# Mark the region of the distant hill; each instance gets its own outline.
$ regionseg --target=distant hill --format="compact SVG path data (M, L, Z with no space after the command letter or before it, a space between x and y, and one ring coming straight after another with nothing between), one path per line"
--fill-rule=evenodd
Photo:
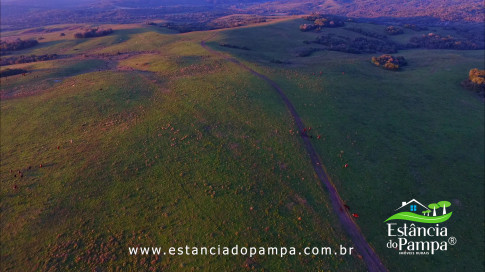
M153 19L168 19L164 16L171 14L193 14L201 12L206 12L203 16L208 17L207 13L216 13L225 16L233 14L248 14L269 15L280 14L293 15L314 13L325 13L343 15L352 17L379 18L410 18L428 21L433 20L456 22L484 22L484 5L482 0L469 0L465 1L455 0L313 0L203 0L86 0L75 1L49 0L44 1L28 0L3 0L1 4L1 19L2 29L15 29L53 24L68 23L81 23L90 22L105 23L110 20L114 23L121 23L138 22Z
M92 0L78 0L74 1L64 0L45 0L41 1L35 0L2 0L1 4L3 9L4 6L18 6L25 7L48 8L57 8L76 7L83 6L90 3L95 2Z
M403 1L399 0L336 0L339 4L338 8L331 10L339 14L344 14L348 16L359 17L419 17L423 16L437 18L447 21L461 21L484 22L484 2L481 0L410 0Z
M390 17L396 18L413 17L428 17L438 19L444 21L453 21L484 22L484 4L482 0L409 0L404 1L400 0L309 0L305 1L293 0L275 1L254 5L248 9L258 13L291 13L293 14L314 12L336 14L352 17L363 17L367 18Z

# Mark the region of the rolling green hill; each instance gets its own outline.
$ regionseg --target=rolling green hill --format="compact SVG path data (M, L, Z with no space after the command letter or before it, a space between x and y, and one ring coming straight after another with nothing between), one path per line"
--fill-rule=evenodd
M299 31L300 18L229 30L175 34L153 26L118 26L112 35L84 40L61 38L54 32L52 39L14 54L62 54L60 59L1 67L26 69L30 73L1 78L1 218L1 270L151 270L236 271L247 269L278 271L283 270L362 271L366 268L360 256L237 256L129 256L128 247L137 246L293 246L299 248L307 246L353 246L332 210L326 191L320 185L290 115L279 97L266 82L222 56L213 54L199 45L203 39L212 48L234 58L278 83L288 96L307 125L312 127L313 143L343 199L360 218L354 219L389 271L483 270L483 226L484 219L476 205L483 200L484 160L484 106L480 98L459 86L471 68L483 68L483 51L429 50L407 50L399 52L410 64L398 73L380 69L370 63L371 54L350 54L328 51L319 51L305 58L295 56L295 49L306 46L302 41L315 39L319 34ZM383 222L401 202L413 198L435 201L450 199L454 216L446 224L458 241L457 245L430 258L417 256L399 256L386 246L386 227ZM337 35L359 35L343 29L331 29ZM363 27L377 31L384 26L359 24ZM250 48L246 50L221 46L221 43ZM37 34L11 33L26 39Z

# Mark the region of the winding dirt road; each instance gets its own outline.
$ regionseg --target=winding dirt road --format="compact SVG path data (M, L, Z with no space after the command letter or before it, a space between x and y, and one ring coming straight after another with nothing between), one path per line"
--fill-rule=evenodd
M352 240L358 253L363 257L369 271L388 271L379 258L371 246L367 242L360 229L351 217L351 215L347 212L343 202L338 192L325 171L322 163L316 151L311 142L309 137L302 136L303 143L310 158L315 172L319 179L326 189L329 194L332 205L343 227ZM269 83L282 99L293 118L300 132L304 131L305 125L291 102L278 84L264 75L257 72L235 59L213 49L207 46L205 42L211 38L200 42L201 46L211 53L224 58L229 61L234 63L250 72L254 75Z

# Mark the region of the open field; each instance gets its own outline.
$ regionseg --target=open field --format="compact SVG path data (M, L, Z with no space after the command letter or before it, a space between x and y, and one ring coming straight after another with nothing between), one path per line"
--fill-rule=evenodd
M18 64L1 68L24 68L30 73L1 79L1 219L2 270L53 270L136 269L237 270L254 268L258 270L322 270L361 271L366 269L359 256L290 256L224 257L186 256L156 257L128 256L128 246L240 245L245 246L353 246L334 214L326 192L319 183L291 117L281 100L268 84L249 72L200 46L200 41L208 39L207 45L232 57L277 82L293 103L306 125L312 127L313 143L342 198L360 217L355 221L390 271L483 271L483 209L476 205L484 199L484 100L459 86L471 68L483 68L484 51L428 50L407 50L398 52L410 62L402 71L393 72L374 67L369 60L374 55L319 51L305 58L295 56L295 50L307 46L302 41L315 39L319 34L299 31L300 18L235 29L177 34L156 27L140 25L111 26L115 31L112 35L89 39L57 38L62 30L54 32L37 46L14 54L62 54L63 58L42 62ZM453 217L446 225L458 241L457 245L432 257L400 256L386 246L386 226L383 222L401 202L413 198L431 202L446 199L452 201ZM337 27L327 32L354 37L361 35ZM379 32L384 26L354 23L359 27ZM219 43L244 46L250 50L222 47ZM389 36L397 42L405 41L406 36ZM32 33L10 33L25 38Z
M483 68L484 51L422 50L405 50L395 55L403 55L410 64L399 72L386 71L373 66L369 61L372 55L355 55L337 52L319 52L307 58L298 58L292 55L292 50L303 40L315 33L300 33L295 22L290 21L283 25L255 30L249 29L231 30L222 32L218 41L241 46L252 46L255 50L248 51L229 49L213 44L214 48L227 51L248 62L256 70L267 75L282 86L304 120L322 139L314 144L317 148L340 193L350 206L361 215L358 221L368 240L377 250L391 271L401 270L405 271L423 269L433 270L442 265L443 269L474 270L483 267L481 260L483 233L481 227L470 227L483 225L483 213L471 208L483 198L484 160L484 108L482 99L459 86L471 67ZM428 262L419 257L402 258L386 247L386 226L382 222L401 202L412 198L421 199L451 199L456 217L446 225L461 243L440 256L433 256L435 262ZM250 45L244 41L259 40L273 32L273 40ZM271 58L290 62L284 66L270 63ZM344 35L345 29L331 29L331 31ZM349 168L341 167L348 162Z
M135 39L144 43L142 48L156 51L149 53L155 60L147 64L142 53L124 61L96 60L101 63L110 61L113 68L93 71L93 62L85 67L86 72L61 76L55 73L57 66L44 65L58 81L40 94L2 101L2 192L2 268L15 270L36 267L43 270L63 268L84 269L115 267L126 269L142 268L151 269L189 267L197 270L212 269L239 269L245 266L276 270L291 267L298 269L303 263L324 269L361 269L364 263L356 257L304 258L259 257L251 260L244 256L211 258L207 257L146 258L128 256L128 246L143 245L151 246L218 245L326 245L351 244L339 227L296 136L288 133L293 127L283 106L265 84L233 65L208 55L198 44L203 34L168 36L141 31ZM34 69L29 75L8 78L7 88L16 77L23 81L23 88L34 88L36 80L28 80L42 72ZM10 173L10 169L24 172L23 179ZM118 52L118 44L104 50ZM48 61L61 65L65 60ZM156 69L161 62L166 69ZM127 70L130 65L141 69ZM73 60L72 65L83 63Z

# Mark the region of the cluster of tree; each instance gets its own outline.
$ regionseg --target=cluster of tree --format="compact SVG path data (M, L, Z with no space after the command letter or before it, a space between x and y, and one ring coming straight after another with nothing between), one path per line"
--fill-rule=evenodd
M216 29L229 28L243 26L251 24L266 22L267 21L266 17L256 15L242 14L237 14L239 15L222 16L224 17L217 18L207 23L207 26L211 29Z
M477 45L481 45L481 48L484 48L485 40L485 31L483 31L483 24L465 24L463 25L455 25L451 27L450 28L456 33L460 35L460 37L464 39L477 44Z
M299 27L300 31L305 32L312 31L317 29L317 26L313 24L301 24Z
M6 77L14 75L27 73L29 71L22 69L6 69L0 72L0 77Z
M91 29L81 33L78 33L74 34L74 37L78 39L85 38L99 37L108 35L114 32L113 31L111 28L102 30L96 28L92 28L94 29Z
M389 55L385 54L387 55L382 55L378 57L372 57L371 60L372 63L377 66L389 70L397 71L398 70L403 66L407 65L407 62L404 57L400 56L395 56Z
M45 55L33 55L27 56L23 55L19 56L14 56L6 58L2 58L0 61L0 66L13 65L13 64L28 63L40 61L43 61L55 59L59 56L56 54L47 54Z
M449 35L447 36L441 36L434 33L430 33L426 35L412 37L409 42L407 46L409 48L414 48L421 47L431 49L446 49L467 50L483 49L483 44L481 45L473 41L467 40L460 40L453 37Z
M235 45L224 43L219 43L219 46L224 47L236 49L247 50L251 50L251 49L245 46L241 46Z
M469 71L469 75L468 79L462 82L462 86L463 86L468 89L473 90L480 94L480 95L485 96L485 70L479 70L478 68L474 68Z
M352 27L345 27L343 29L357 33L361 34L368 37L384 40L386 40L389 38L385 35L384 35L374 32L364 30L360 28Z
M402 34L404 33L403 29L400 28L395 26L389 26L385 28L385 32L390 35L397 35Z
M184 33L196 31L200 31L209 30L205 24L200 23L175 23L172 22L168 23L162 23L158 26L162 27L182 33Z
M0 50L5 51L13 51L20 50L32 47L37 45L39 41L31 39L27 40L26 40L16 39L18 40L10 41L0 41Z
M326 50L337 51L356 54L381 52L386 53L397 53L397 46L393 42L374 39L368 39L363 37L351 38L343 36L339 36L332 34L326 34L319 37L313 41L305 41L306 44L313 43L324 45Z
M300 25L300 30L305 32L308 31L319 31L323 28L330 27L330 28L335 27L341 27L345 25L344 18L342 17L332 15L328 15L312 14L313 15L305 16L304 19L313 22L313 24L304 24Z
M410 29L416 31L424 31L429 29L426 27L418 26L414 24L403 24L402 26L405 28Z

